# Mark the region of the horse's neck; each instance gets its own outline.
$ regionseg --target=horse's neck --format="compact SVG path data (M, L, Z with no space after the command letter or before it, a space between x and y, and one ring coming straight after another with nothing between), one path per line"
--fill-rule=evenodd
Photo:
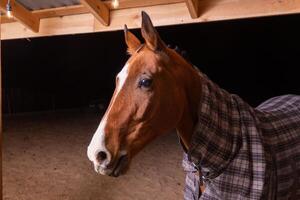
M198 120L197 112L200 98L201 94L201 78L198 73L198 71L191 66L187 66L184 67L188 70L187 71L186 73L182 73L183 75L180 79L184 84L185 82L184 88L185 86L185 96L186 96L184 104L184 110L181 119L176 128L177 129L177 133L179 136L185 148L185 149L189 149L190 144L194 128Z

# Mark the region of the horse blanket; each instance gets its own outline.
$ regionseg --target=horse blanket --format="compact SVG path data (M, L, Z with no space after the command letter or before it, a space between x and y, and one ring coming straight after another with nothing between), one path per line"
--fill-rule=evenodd
M183 166L186 173L186 185L184 195L184 200L223 200L227 199L242 200L255 200L259 199L276 200L300 200L300 96L294 95L287 95L276 97L266 101L256 108L253 108L236 95L227 92L214 83L205 75L199 72L202 80L202 94L198 109L198 122L196 126L192 137L191 146L188 152L184 153ZM204 183L205 187L204 193L199 192L199 185Z

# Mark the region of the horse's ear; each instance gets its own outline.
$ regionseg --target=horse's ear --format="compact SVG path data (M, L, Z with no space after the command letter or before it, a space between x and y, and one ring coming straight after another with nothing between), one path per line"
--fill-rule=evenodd
M141 43L137 37L132 33L128 30L127 25L124 25L124 31L125 41L127 45L128 49L127 50L130 55L131 55L140 47Z
M143 38L144 38L146 43L149 48L155 51L159 50L163 50L166 47L164 43L161 39L157 31L154 27L152 23L150 18L146 12L142 11L142 26L141 30Z

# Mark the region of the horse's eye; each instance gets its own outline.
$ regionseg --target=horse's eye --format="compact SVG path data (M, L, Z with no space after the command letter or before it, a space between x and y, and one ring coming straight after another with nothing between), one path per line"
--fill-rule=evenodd
M143 87L148 88L150 87L152 83L152 79L146 78L144 78L140 80L139 83L139 87Z

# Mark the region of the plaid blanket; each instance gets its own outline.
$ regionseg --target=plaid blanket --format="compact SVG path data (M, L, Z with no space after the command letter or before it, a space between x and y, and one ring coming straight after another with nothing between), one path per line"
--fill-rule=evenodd
M186 173L186 184L184 198L186 200L222 200L226 199L243 200L263 199L292 200L300 200L300 96L292 95L279 96L271 99L265 102L256 108L253 108L236 95L230 94L208 79L204 74L200 73L203 82L202 95L198 110L198 122L193 134L189 152L184 153L183 166ZM199 192L199 185L204 183L205 187L204 193ZM202 176L199 176L198 170Z

